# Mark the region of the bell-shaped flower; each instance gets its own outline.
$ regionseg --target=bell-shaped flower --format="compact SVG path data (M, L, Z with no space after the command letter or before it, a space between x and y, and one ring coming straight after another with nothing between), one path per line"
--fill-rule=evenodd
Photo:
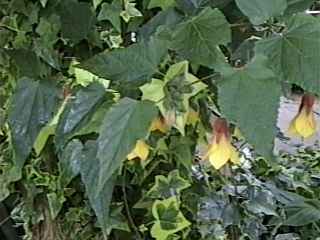
M135 146L135 147L132 152L127 155L127 159L130 160L132 160L136 158L140 158L142 161L146 160L149 154L149 145L146 144L144 140L138 140Z
M213 128L214 134L212 142L206 155L205 154L205 159L209 159L210 163L212 164L214 168L219 169L225 165L228 161L230 161L236 164L240 163L239 155L236 149L231 143L231 138L229 128L226 120L222 118L219 118L214 121Z
M158 117L154 119L151 124L150 128L150 132L158 130L159 131L163 133L166 133L167 132L169 127L168 126L165 121L165 119L161 117Z
M289 128L289 134L296 136L300 136L304 138L306 138L310 137L315 134L316 130L317 130L317 126L314 114L313 109L315 102L315 96L309 94L305 94L302 98L298 113L297 114L291 122Z

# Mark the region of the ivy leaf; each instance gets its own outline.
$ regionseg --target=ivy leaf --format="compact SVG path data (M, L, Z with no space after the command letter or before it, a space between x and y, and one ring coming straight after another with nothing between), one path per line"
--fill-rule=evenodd
M216 64L224 62L224 58L221 52L218 48L218 45L227 43L231 41L231 32L229 24L221 11L207 7L196 16L178 25L173 35L172 48L175 50L185 58L189 60L193 63L211 67Z
M136 3L135 4L134 0L124 0L124 9L120 14L122 18L123 18L125 22L129 22L131 18L137 17L141 17L143 16L141 12L135 7Z
M120 34L121 30L121 21L120 14L122 10L122 8L121 1L114 0L111 4L107 3L104 3L102 4L100 12L98 16L98 21L107 20L111 22L111 23Z
M152 0L149 2L148 9L159 7L163 10L165 10L169 8L174 6L176 0Z
M57 88L51 83L47 81L35 81L29 78L23 78L18 81L17 87L15 93L12 98L9 116L9 125L11 130L12 140L15 156L15 161L17 169L19 169L23 166L26 159L30 153L33 145L42 127L46 125L52 117L57 105L58 95Z
M182 192L181 191L189 187L190 187L190 183L188 181L181 177L178 170L173 170L175 171L171 171L168 175L168 177L161 175L156 176L155 179L155 183L153 187L148 191L147 195L152 198L163 198L163 199L178 195Z
M97 155L100 161L99 182L97 186L99 192L101 191L104 185L121 165L123 160L125 160L126 156L132 151L136 144L137 140L145 138L148 132L151 123L157 114L157 108L151 102L145 101L138 101L128 98L124 98L107 112L100 130L100 135L98 139L98 153Z
M160 102L165 96L164 90L165 82L161 80L153 78L151 81L151 83L148 83L140 87L140 89L142 92L142 100L149 100L155 102Z
M83 151L83 157L80 166L80 170L82 182L85 184L86 192L89 199L90 204L94 211L97 217L99 225L101 228L105 236L107 236L111 230L109 229L113 226L110 223L110 206L112 198L115 180L114 176L110 177L103 185L100 191L98 191L99 178L97 177L97 173L99 173L101 167L99 159L97 157L97 153L98 147L96 141L88 141L85 145Z
M303 226L319 220L320 220L320 209L319 211L320 206L320 202L317 200L306 200L306 201L299 204L295 204L286 206L286 210L288 217L283 224L285 225L294 226Z
M83 127L91 118L97 108L102 104L104 100L111 98L111 94L108 96L104 88L100 83L94 83L85 88L82 88L76 93L75 97L70 99L65 108L60 118L56 131L56 145L58 149L62 147L70 137Z
M75 45L82 40L87 38L92 30L95 22L95 17L89 3L75 1L73 0L64 0L59 4L59 9L61 24L62 37L66 39L70 39Z
M169 236L174 234L188 227L190 223L182 214L179 209L179 205L178 201L176 197L172 197L164 200L156 200L153 205L152 210L153 217L155 218L155 222L151 229L151 236L158 240L166 240Z
M157 68L161 61L167 53L165 42L155 39L153 40L132 45L127 48L120 49L116 49L110 52L105 52L97 55L80 65L79 67L89 71L100 77L113 81L117 81L127 83L140 83L150 79L152 75L157 71Z
M236 3L239 8L250 20L253 24L258 25L263 23L272 17L276 17L282 15L285 10L286 10L287 6L287 0L267 0L269 1L261 0L254 0L250 1L244 0L236 0Z
M320 92L320 83L319 79L320 73L320 68L318 67L320 60L320 51L314 51L320 47L320 21L314 17L302 14L300 14L292 17L288 25L288 29L281 34L273 36L267 39L261 40L256 43L256 53L264 54L269 57L270 63L277 74L281 75L281 78L293 83L301 86L307 91L319 94Z
M263 56L256 56L251 63L241 69L229 69L223 73L223 79L219 85L219 105L223 114L230 120L238 124L241 131L247 139L255 148L257 152L267 157L272 156L273 144L276 133L277 111L281 92L280 83L277 77L272 70L267 67L267 59Z

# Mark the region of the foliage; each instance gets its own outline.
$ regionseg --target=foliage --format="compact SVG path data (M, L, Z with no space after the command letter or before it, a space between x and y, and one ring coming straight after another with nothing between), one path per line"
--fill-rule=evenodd
M319 9L319 1L301 0L103 0L0 0L0 201L14 209L10 215L23 232L24 239L70 240L133 239L181 240L186 239L218 240L227 239L316 239L320 234L319 151L299 150L297 154L275 154L273 141L279 134L277 122L280 97L292 89L300 89L314 97L320 95L320 50L320 18L304 11ZM219 141L219 134L223 135L228 146L234 145L241 157L239 165L229 163L217 171L204 158L213 141ZM138 142L143 142L145 159L128 158ZM212 123L218 118L226 118L230 129L212 131ZM313 113L311 104L307 109L307 120Z

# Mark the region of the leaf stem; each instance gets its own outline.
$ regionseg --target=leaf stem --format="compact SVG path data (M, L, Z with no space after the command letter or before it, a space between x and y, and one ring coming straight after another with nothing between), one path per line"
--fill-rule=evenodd
M126 168L124 165L123 172L123 176L122 187L123 197L125 208L126 214L128 218L129 223L131 226L131 227L135 233L139 240L143 240L142 236L141 236L139 231L133 219L131 214L130 209L127 198L125 182L126 178Z

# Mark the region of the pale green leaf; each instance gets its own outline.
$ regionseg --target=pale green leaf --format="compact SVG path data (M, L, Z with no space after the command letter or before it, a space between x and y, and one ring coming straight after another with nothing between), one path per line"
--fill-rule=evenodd
M148 7L149 9L157 7L159 7L163 10L165 10L169 8L174 6L176 0L151 0L149 3Z

